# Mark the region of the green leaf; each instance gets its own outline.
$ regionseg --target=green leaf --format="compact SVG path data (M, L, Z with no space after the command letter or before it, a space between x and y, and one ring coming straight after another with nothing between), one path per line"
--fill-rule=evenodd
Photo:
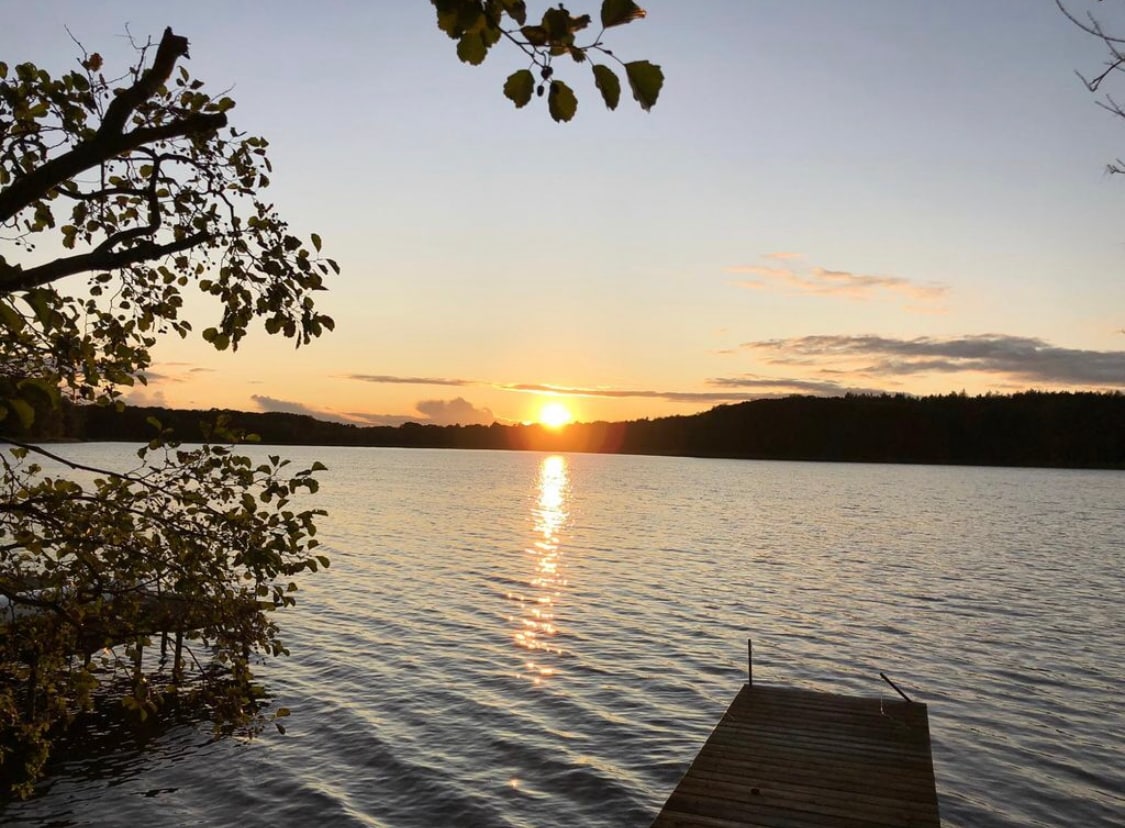
M8 73L8 65L4 62L0 61L0 79L6 78Z
M18 382L17 387L27 399L36 399L39 404L46 408L56 408L60 404L61 396L58 386L54 383L43 379L29 378Z
M608 109L615 110L620 100L621 85L618 77L608 66L597 64L592 66L596 84L602 96Z
M321 250L322 241L320 236L315 233L311 233L311 239L314 247L318 254Z
M530 102L534 89L534 76L530 70L524 69L513 73L507 78L503 89L504 95L512 101L518 109Z
M568 11L561 7L556 9L552 8L547 9L544 14L542 20L542 27L546 30L549 40L556 41L565 37L570 31L570 26L571 18Z
M26 429L30 428L35 419L35 412L33 407L26 401L18 398L10 398L5 401L7 405L18 417L23 428Z
M634 97L646 112L656 103L664 81L664 76L660 67L648 61L637 61L624 64L626 72Z
M601 11L601 20L603 27L608 28L629 23L634 20L644 18L647 13L631 0L603 0Z
M543 46L548 43L549 37L547 30L542 26L523 26L520 30L523 35L531 46Z
M467 32L460 38L457 48L457 53L460 60L474 66L482 63L487 55L487 47L480 33L476 32Z
M25 319L6 301L0 301L0 322L9 332L17 333L23 330L25 326Z
M577 107L577 99L572 90L564 83L560 81L551 81L548 97L549 112L556 122L568 122L574 117Z
M501 4L508 15L517 23L522 26L526 23L526 5L525 0L500 0Z

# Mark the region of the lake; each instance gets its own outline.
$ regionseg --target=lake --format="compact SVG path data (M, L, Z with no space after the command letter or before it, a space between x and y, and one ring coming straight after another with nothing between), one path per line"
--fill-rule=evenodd
M330 511L320 533L333 567L304 580L298 606L281 618L292 655L260 670L275 697L294 711L284 736L272 731L253 741L211 741L208 726L179 725L140 748L127 740L108 756L70 758L58 764L41 797L0 811L4 825L648 826L746 677L746 638L754 639L754 681L894 698L880 671L928 706L943 824L950 826L1122 825L1125 809L1125 472L770 462L680 458L424 450L295 448L283 450L298 463L318 458L329 465L317 503ZM129 448L88 443L67 449L86 463L119 464Z

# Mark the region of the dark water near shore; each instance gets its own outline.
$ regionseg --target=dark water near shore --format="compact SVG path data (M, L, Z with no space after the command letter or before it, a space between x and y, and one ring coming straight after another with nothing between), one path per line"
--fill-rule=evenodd
M754 637L756 681L889 697L880 669L929 706L942 819L947 826L1123 825L1125 813L1125 472L812 464L639 457L372 449L292 449L288 454L328 462L320 503L331 512L321 531L332 569L306 580L299 606L283 621L292 655L261 671L276 696L294 710L285 737L273 732L251 742L211 742L207 727L177 727L140 750L124 746L108 757L64 760L38 799L0 811L3 825L646 826L745 679L745 640ZM74 446L86 462L113 463L122 446Z

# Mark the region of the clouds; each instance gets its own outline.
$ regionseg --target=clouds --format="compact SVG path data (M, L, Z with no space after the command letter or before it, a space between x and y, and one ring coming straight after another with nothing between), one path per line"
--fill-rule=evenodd
M458 397L451 400L423 400L416 404L416 409L426 417L426 422L438 425L448 425L457 424L468 425L475 424L488 425L495 422L496 418L488 408L477 408L462 397Z
M349 374L348 379L378 384L406 384L448 386L468 386L482 384L473 380L423 377L403 377L388 375Z
M868 301L881 298L903 298L911 302L905 309L918 312L945 312L941 303L948 295L949 287L939 284L924 284L900 277L859 273L816 266L802 268L788 264L734 266L726 269L727 273L750 276L733 284L755 290L784 292L794 294L845 298L855 301ZM787 262L800 258L800 254L781 252L768 254L764 258L779 262Z
M708 379L707 384L720 387L754 389L749 398L781 397L793 395L838 396L850 393L857 394L882 394L884 389L855 384L847 380L786 378L772 378L756 376Z
M587 386L567 386L539 383L504 383L465 379L440 379L383 375L351 374L348 378L366 382L455 386L475 386L495 390L518 393L591 398L618 399L636 398L685 403L713 403L732 402L755 398L759 396L728 391L686 391L626 388L611 388ZM432 405L443 401L422 401L417 406L418 410L430 417L434 411L444 413L450 410L456 410L454 404L459 401L469 405L466 401L459 397L453 400L443 402L446 408L438 408ZM475 417L494 416L488 408L476 408L470 405ZM468 414L470 409L462 409Z
M482 396L501 392L599 400L648 400L702 408L757 399L795 395L832 396L897 392L940 393L967 388L976 393L1030 389L1125 389L1125 351L1103 351L1060 347L1040 338L992 333L956 336L900 338L876 335L829 334L747 341L723 357L743 360L745 373L733 371L701 377L680 389L667 387L570 385L363 374L351 375L358 381L469 387L480 387ZM460 396L450 399L425 399L416 404L417 415L349 414L351 422L397 425L410 420L438 425L496 422L496 396L486 397L492 407L485 407ZM850 275L841 282L862 283Z
M396 426L409 422L438 425L469 424L491 424L496 418L488 408L478 408L460 396L451 400L422 400L416 404L417 414L338 413L325 409L320 409L298 402L255 394L250 397L262 411L305 415L319 419L363 425Z
M315 408L303 403L275 398L264 395L253 394L250 399L256 403L261 410L266 412L285 413L309 416L317 419L341 422L352 422L349 418L340 415L328 410Z
M1038 338L991 334L946 338L924 337L901 339L876 336L811 336L743 343L742 348L755 353L772 365L843 370L856 377L898 378L928 374L974 373L990 375L1006 383L1076 387L1125 388L1125 352L1084 350L1058 347Z

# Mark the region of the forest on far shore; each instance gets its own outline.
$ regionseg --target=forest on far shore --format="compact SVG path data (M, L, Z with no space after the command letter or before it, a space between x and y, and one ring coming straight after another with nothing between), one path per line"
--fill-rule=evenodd
M126 407L122 412L110 407L68 405L39 419L28 439L145 442L157 434L152 420L172 430L178 441L201 442L217 418L225 414L231 428L257 435L262 444L595 452L754 459L1101 468L1125 468L1125 393L1030 391L1008 395L969 396L962 394L921 397L902 395L851 395L831 398L800 396L723 405L698 414L619 422L574 423L555 431L540 425L439 425L408 423L398 426L360 426L288 413Z

